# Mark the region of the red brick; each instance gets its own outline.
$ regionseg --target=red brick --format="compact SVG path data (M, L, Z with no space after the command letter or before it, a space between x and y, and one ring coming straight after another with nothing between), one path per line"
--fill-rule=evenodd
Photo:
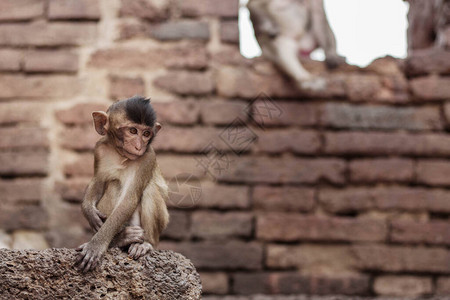
M86 126L80 127L76 126L78 127L73 127L64 129L60 136L61 146L68 149L76 150L80 151L89 150L93 150L96 143L100 138L100 137L93 127L94 126Z
M0 52L0 70L3 71L18 71L21 69L22 55L23 57L22 51L13 50L9 49L1 49Z
M45 4L43 0L3 0L0 5L0 21L11 21L28 20L42 16L44 13L44 6Z
M202 157L198 155L196 156L188 155L157 155L157 161L161 168L162 173L166 180L170 180L177 176L180 178L186 178L192 176L192 175L198 178L202 178L205 177L205 170L198 165L197 159Z
M94 156L91 152L86 154L82 154L78 155L76 159L72 162L65 165L63 169L65 175L69 177L74 177L81 176L90 177L94 175Z
M436 186L441 186L441 185L445 186L450 184L450 162L443 160L420 160L417 164L417 181L426 184Z
M36 50L25 53L27 54L24 57L24 63L23 67L26 72L77 72L79 63L77 54L71 51L61 50L56 51L48 50Z
M230 182L267 183L315 183L323 181L329 182L337 184L341 184L345 182L344 174L346 167L344 161L337 159L328 158L318 159L303 159L288 157L279 158L259 157L240 157L233 160L230 164L229 168L225 169L222 174L219 174L219 180Z
M329 270L338 271L351 269L355 267L355 260L350 250L351 250L349 246L335 245L314 245L310 244L294 245L280 245L274 244L272 245L268 245L266 255L266 266L270 268L278 269L282 268L287 269L295 268L305 270L312 270L324 267Z
M202 182L202 200L198 204L199 207L207 208L230 209L245 209L250 207L249 190L249 186L237 185L221 185L213 184L206 182ZM230 195L234 195L231 198Z
M135 95L145 95L145 87L144 80L140 77L129 77L113 75L109 77L110 90L109 91L109 97L115 100L117 100L129 98Z
M449 295L450 293L450 277L439 277L436 284L436 294L441 295Z
M156 39L162 41L171 41L184 39L197 40L208 40L210 37L209 26L208 22L203 21L191 20L178 20L176 21L171 21L163 23L156 25L151 28L151 36Z
M211 59L212 63L223 67L223 65L238 66L251 66L255 63L255 59L249 59L243 56L240 52L239 48L234 45L229 45L225 44L221 45L220 49L211 53Z
M115 48L99 50L92 55L89 61L89 66L100 68L104 68L115 69L121 72L123 68L130 69L153 69L163 67L178 69L184 68L189 69L202 69L206 67L207 63L207 54L205 45L197 43L184 43L183 45L171 46L160 48L144 50L129 48Z
M45 76L41 75L28 76L18 75L2 75L0 78L0 98L65 98L74 96L80 92L81 88L81 83L80 79L74 76L62 75L49 75Z
M183 16L192 17L196 17L208 15L210 16L229 17L238 18L239 0L225 0L227 1L219 0L187 0L180 2Z
M450 92L450 79L444 77L431 76L427 77L422 77L411 80L410 83L412 92L415 97L421 100L443 100L448 99Z
M178 72L173 71L167 73L164 75L157 77L154 81L155 86L176 94L185 95L193 95L198 96L210 94L214 91L214 86L215 84L212 78L211 74L202 72L186 72L188 71Z
M250 237L252 232L253 227L252 223L253 217L251 213L241 212L229 212L225 213L202 211L192 213L192 233L194 237L209 239L221 239L233 237Z
M260 270L262 266L263 250L260 244L253 242L244 242L232 240L231 241L211 242L213 241L193 243L192 242L176 243L161 243L159 249L168 249L180 253L190 259L197 269L204 270L218 269L223 270L231 270L235 269L246 270Z
M226 149L226 145L219 139L219 134L224 129L219 129L211 127L180 127L166 126L163 133L161 130L161 136L155 140L154 147L156 151L188 152L200 153L210 142L220 143L220 149Z
M10 125L20 123L27 123L34 124L39 123L43 116L44 110L44 106L40 103L36 103L13 101L15 102L0 103L0 124L4 125L9 124Z
M443 126L438 107L431 106L418 108L410 107L392 107L386 106L358 105L354 105L343 103L327 103L322 107L321 122L323 126L335 128L368 129L394 129L417 130L425 130L442 129Z
M422 222L399 220L393 220L391 226L390 240L394 242L405 243L421 243L441 245L450 245L450 221L431 221L426 223Z
M286 187L256 186L253 191L252 201L254 209L269 211L285 211L289 212L302 211L311 211L315 205L315 193L313 188Z
M432 278L428 277L404 276L396 276L388 275L386 276L380 276L375 279L374 284L374 290L377 295L390 296L412 297L413 298L420 296L431 294L433 291L433 287Z
M15 46L72 46L90 44L95 40L96 36L97 27L95 24L85 23L61 23L56 23L10 24L3 24L0 28L0 45Z
M97 0L50 0L48 10L48 15L49 19L81 19L96 20L100 19L100 12L99 1Z
M162 122L164 127L164 123L185 125L189 125L194 124L198 122L200 113L200 109L196 101L191 101L188 100L184 101L180 101L158 102L152 102L152 105L157 113L158 121Z
M220 272L200 272L200 276L202 284L202 294L227 294L229 290L228 277L226 273Z
M162 238L177 239L183 239L188 238L190 234L190 230L189 226L190 222L189 214L182 211L178 211L173 210L169 211L170 221L167 227L162 234Z
M448 263L450 260L450 253L447 249L439 248L410 247L400 246L373 245L356 245L352 247L352 252L355 256L357 267L359 269L366 270L390 272L412 272L435 273L446 273L450 272L450 266Z
M149 0L122 0L120 10L120 16L133 16L148 19L154 21L164 19L168 16L168 3L164 2Z
M61 182L57 182L55 188L57 193L61 195L62 199L72 202L81 202L83 200L86 188L90 180L89 178L71 178L73 179L68 179ZM67 167L66 165L64 171L67 172Z
M239 30L238 23L237 19L232 21L222 21L220 25L220 38L222 42L238 44L239 42ZM222 2L226 2L228 1L224 1Z
M42 179L32 179L30 178L28 179L1 180L0 181L0 192L2 203L12 203L14 204L19 203L36 204L41 201L43 184L44 183Z
M48 171L49 167L49 155L47 151L41 150L35 150L33 151L28 150L24 151L9 151L0 153L0 175L14 176L21 175L46 175Z
M411 76L423 75L432 73L433 74L450 74L450 52L444 49L439 48L435 47L435 48L413 50L415 51L411 52L405 60L405 70L408 75Z
M324 275L305 275L295 272L277 272L275 273L236 273L233 277L233 292L239 294L310 294L333 295L337 294L348 295L364 295L368 293L370 288L369 276L360 274Z
M316 154L319 150L321 146L321 140L318 132L310 130L288 129L275 130L267 130L263 132L258 132L258 137L254 148L259 152L277 153L284 152L291 152L305 154Z
M227 125L233 122L237 118L245 122L248 118L246 109L248 104L242 101L227 101L213 100L209 100L200 104L200 111L202 122L206 124Z
M403 67L403 60L395 58L391 56L387 55L388 56L378 58L372 61L365 69L365 71L369 71L370 73L374 73L378 75L401 76L404 74L402 67Z
M350 173L350 177L353 182L409 182L413 180L414 168L413 161L409 159L399 158L390 158L384 159L360 159L351 161L349 165Z
M273 241L298 241L302 240L321 241L385 241L387 234L387 225L383 220L367 219L339 218L335 217L328 218L311 216L307 216L291 213L273 213L271 214L262 214L257 217L257 221L256 234L259 239Z
M48 134L47 130L42 128L36 127L11 127L7 128L0 128L0 136L2 137L0 141L0 149L8 149L39 148L47 149L49 147Z
M73 106L69 108L56 111L55 115L58 120L64 124L69 125L84 125L93 124L92 111L106 111L108 105L100 103L81 103Z
M0 204L0 227L5 230L31 229L38 230L42 230L46 228L48 220L47 212L43 206L35 205L16 205Z
M307 103L276 101L276 102L269 99L263 99L254 102L252 106L252 116L256 123L261 126L282 125L290 125L313 126L318 124L318 120L319 106L315 104Z

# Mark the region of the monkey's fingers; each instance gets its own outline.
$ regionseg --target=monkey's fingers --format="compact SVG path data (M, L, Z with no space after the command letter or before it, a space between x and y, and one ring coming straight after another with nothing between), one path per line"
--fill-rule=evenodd
M97 210L97 214L99 218L103 221L105 221L107 218L107 216L103 213L101 211Z
M76 248L75 250L79 252L82 251L87 244L88 243L85 243L81 245Z
M130 257L134 258L138 249L139 244L131 244L130 249L129 247L128 253Z

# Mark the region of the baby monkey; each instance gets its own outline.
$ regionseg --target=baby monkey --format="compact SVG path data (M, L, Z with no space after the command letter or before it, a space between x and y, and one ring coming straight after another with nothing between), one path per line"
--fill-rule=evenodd
M94 154L94 176L88 185L82 205L82 212L95 232L91 240L77 248L79 252L76 263L77 267L84 272L94 269L98 264L103 255L109 247L128 247L128 254L135 259L144 255L150 250L157 246L161 232L167 225L169 218L166 202L168 195L168 187L157 164L155 153L150 144L162 126L156 120L156 114L151 105L150 100L139 96L134 97L117 102L110 106L106 112L98 111L92 113L96 131L103 136L96 144Z

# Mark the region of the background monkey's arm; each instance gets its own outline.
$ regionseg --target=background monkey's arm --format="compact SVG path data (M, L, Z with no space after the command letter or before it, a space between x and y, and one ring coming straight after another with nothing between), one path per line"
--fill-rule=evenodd
M272 16L269 14L267 4L268 6L268 1L249 1L247 6L250 12L250 18L252 22L254 30L256 35L264 34L272 38L278 35L279 31L278 27L273 20Z

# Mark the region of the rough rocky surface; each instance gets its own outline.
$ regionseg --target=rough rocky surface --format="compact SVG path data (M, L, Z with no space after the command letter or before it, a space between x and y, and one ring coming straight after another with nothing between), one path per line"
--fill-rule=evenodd
M192 263L182 255L169 251L155 251L136 261L128 258L126 254L118 249L110 249L97 269L91 272L84 274L76 270L73 265L76 257L76 250L63 248L59 249L54 248L42 251L28 250L14 250L0 249L0 299L200 299L201 291L200 277Z

